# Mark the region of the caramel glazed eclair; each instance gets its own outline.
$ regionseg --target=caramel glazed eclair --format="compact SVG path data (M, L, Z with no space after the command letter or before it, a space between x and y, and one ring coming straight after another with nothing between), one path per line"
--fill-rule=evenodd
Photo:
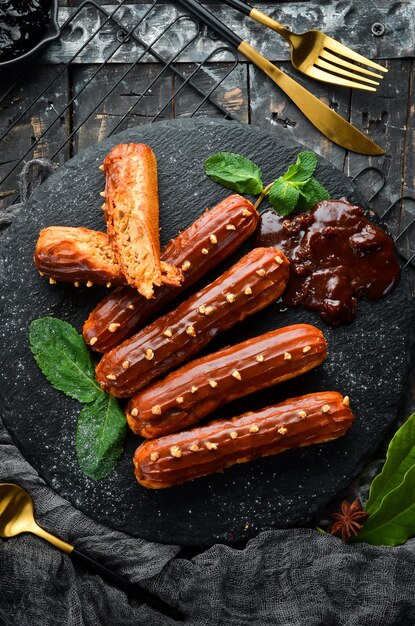
M96 379L104 390L117 397L129 397L165 373L192 357L220 333L273 302L281 295L287 284L289 272L289 263L284 254L274 247L267 248L255 248L216 280L179 305L176 309L164 315L143 329L131 338L104 355L96 369Z
M349 407L349 398L337 392L319 392L291 399L284 402L253 413L248 413L231 419L214 421L204 426L159 438L146 441L139 446L134 455L135 474L139 483L146 488L155 489L167 488L202 476L221 471L237 463L243 463L291 449L329 441L343 436L353 423L354 416Z
M129 403L126 410L127 420L133 432L146 438L158 437L175 432L197 422L220 406L239 398L300 375L321 364L327 356L327 346L323 333L315 327L307 324L298 324L278 329L190 362L136 394Z
M86 342L95 351L106 352L120 343L139 329L163 307L205 275L214 267L232 254L255 230L259 221L259 215L252 203L241 196L235 194L226 198L210 210L206 210L198 219L168 244L161 252L161 261L177 267L182 271L184 279L180 287L164 285L155 290L155 297L149 300L140 295L136 290L129 287L120 287L111 292L93 309L83 327L83 335Z

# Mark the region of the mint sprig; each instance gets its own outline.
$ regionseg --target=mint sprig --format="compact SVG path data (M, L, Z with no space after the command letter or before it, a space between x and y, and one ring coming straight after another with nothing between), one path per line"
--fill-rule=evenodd
M32 321L29 330L29 340L32 352L37 363L42 372L54 388L84 404L78 419L76 441L76 448L78 463L86 475L95 480L100 480L110 475L114 469L123 451L123 443L126 432L126 422L125 417L116 400L104 392L96 382L92 357L82 337L68 322L52 317L45 317Z
M205 163L205 171L208 177L222 185L239 193L244 193L252 195L260 194L263 188L262 175L260 168L247 158L241 155L229 152L221 152L207 159Z
M209 158L205 163L205 173L214 181L241 194L260 195L255 207L260 204L264 197L268 196L269 202L280 216L285 216L295 211L306 211L317 203L330 197L329 193L313 175L318 163L316 153L308 151L298 153L296 163L290 165L286 172L264 188L262 181L262 173L259 167L249 159L239 154L228 152L221 152Z

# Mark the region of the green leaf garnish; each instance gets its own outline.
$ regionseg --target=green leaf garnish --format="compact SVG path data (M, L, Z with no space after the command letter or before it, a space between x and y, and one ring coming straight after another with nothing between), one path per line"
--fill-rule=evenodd
M298 153L296 164L290 166L285 174L283 175L284 179L293 183L304 183L312 177L318 163L316 154L314 152L306 151Z
M296 207L297 210L304 211L308 210L314 206L315 204L324 200L328 200L330 196L327 190L321 184L317 179L311 178L306 182L304 186L299 189L299 198Z
M362 530L352 540L358 542L365 542L375 545L385 545L394 546L402 544L409 538L415 535L415 412L408 419L398 431L389 443L386 460L381 472L372 482L368 501L364 509L369 513L369 519L365 522Z
M83 339L69 323L52 317L45 317L34 321L30 324L29 337L32 352L40 369L54 388L79 401L85 403L94 401L100 395L101 390L95 379L94 366L91 356Z
M263 189L261 169L250 160L241 155L229 152L221 152L207 159L205 163L205 171L206 175L216 182L241 194L259 195Z
M279 177L273 184L269 192L269 201L272 206L280 216L285 216L292 212L296 206L299 198L300 193L297 187L291 184L282 177Z
M95 379L94 363L84 340L70 324L56 318L46 317L32 321L29 331L29 340L36 362L47 379L54 388L85 404L78 418L76 441L76 448L79 465L88 477L99 480L108 476L113 470L123 450L123 443L126 432L126 419L116 400L101 389Z
M114 469L123 451L123 444L126 432L126 420L123 412L114 398L102 392L100 396L93 402L85 406L81 412L78 419L76 438L76 447L78 463L86 475L95 480L100 480L109 476Z

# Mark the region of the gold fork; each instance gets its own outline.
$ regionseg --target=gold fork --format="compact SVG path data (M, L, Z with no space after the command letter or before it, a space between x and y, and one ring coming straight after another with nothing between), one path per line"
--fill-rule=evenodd
M300 34L293 33L278 22L262 12L241 0L223 0L225 4L230 6L281 35L291 45L291 64L299 71L306 75L323 82L370 91L377 91L372 85L378 86L379 82L367 76L383 79L383 75L361 66L364 65L382 72L388 72L386 68L366 58L320 31L316 30L310 30Z

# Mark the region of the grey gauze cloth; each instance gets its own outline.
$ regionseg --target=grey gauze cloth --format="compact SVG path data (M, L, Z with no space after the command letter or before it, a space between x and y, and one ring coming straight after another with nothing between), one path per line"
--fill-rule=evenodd
M415 622L415 539L397 548L377 548L367 545L346 545L337 538L308 529L296 529L264 532L249 542L243 550L216 545L191 559L175 558L180 546L156 544L133 538L102 526L79 512L47 486L16 448L4 426L0 422L0 481L18 482L34 497L37 520L45 529L74 544L77 548L133 581L138 582L187 614L189 626L255 625L262 626L413 626ZM157 626L173 624L173 620L163 616L107 583L94 573L74 566L71 559L37 537L24 535L8 540L0 540L0 626ZM48 161L36 160L28 163L22 172L21 193L23 201L54 169ZM8 224L20 208L16 205L0 222L0 227Z

